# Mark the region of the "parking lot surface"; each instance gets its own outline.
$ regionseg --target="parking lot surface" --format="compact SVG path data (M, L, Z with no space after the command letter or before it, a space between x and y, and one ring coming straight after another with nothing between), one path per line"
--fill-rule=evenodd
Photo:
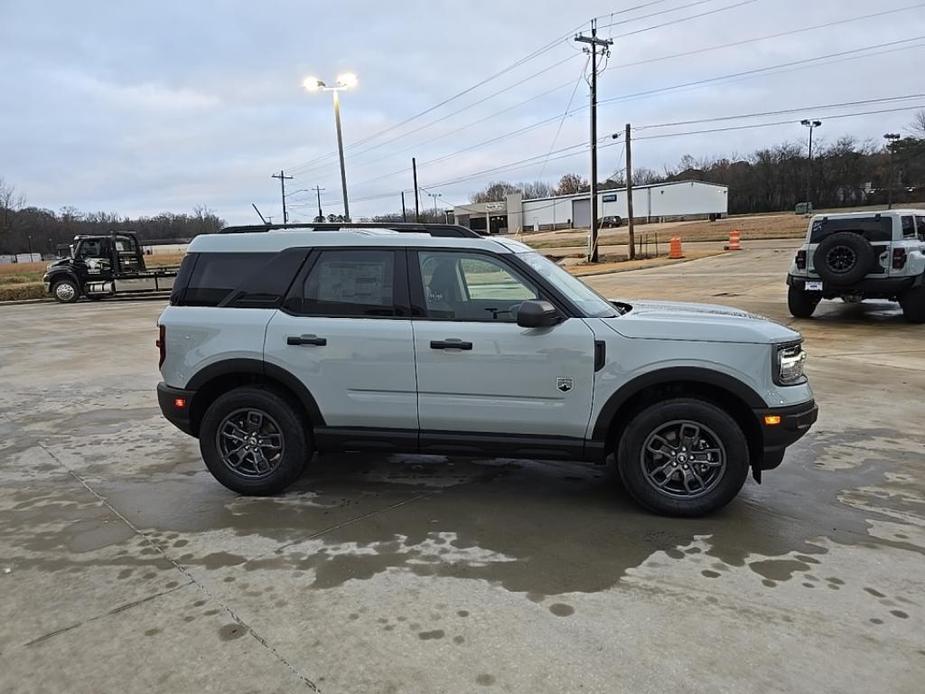
M786 312L786 272L796 241L750 243L745 251L663 268L595 277L588 281L612 298L690 300L738 306L796 327L807 339L808 370L821 410L819 423L759 485L749 480L738 499L720 513L698 520L660 518L642 511L621 491L610 468L523 460L470 460L425 456L340 455L318 458L293 490L278 498L241 498L221 487L203 467L196 442L162 420L156 402L155 320L163 301L125 301L0 307L0 692L252 692L412 692L921 691L925 672L925 460L921 444L925 361L924 328L905 324L896 305L823 302L813 320L793 321Z

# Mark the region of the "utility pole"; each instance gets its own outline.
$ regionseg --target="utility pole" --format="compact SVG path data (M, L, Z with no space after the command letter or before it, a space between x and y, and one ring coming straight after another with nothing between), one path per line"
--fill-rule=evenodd
M415 221L420 223L419 195L416 166L416 160L413 156L412 159L414 191L415 203Z
M427 192L426 194L432 198L434 203L434 221L436 221L438 214L437 199L443 195L439 193L433 193Z
M405 199L405 191L401 191L401 197L402 219L403 222L407 222L406 210Z
M632 165L631 142L631 125L627 122L625 129L626 177L627 209L628 243L629 246L628 257L632 261L635 257L635 239L634 226Z
M323 215L321 201L320 192L325 190L327 190L316 185L316 186L312 189L316 191L317 197L318 211L318 215L319 221L323 221Z
M585 51L590 54L591 75L590 84L590 135L591 157L590 193L591 203L591 222L588 257L588 262L598 262L598 211L597 188L597 59L599 46L602 55L609 55L609 46L613 44L611 39L597 39L596 19L591 19L591 37L580 34L575 37L574 41L589 44Z
M896 133L887 133L883 136L887 141L887 148L889 155L889 171L888 175L889 179L888 184L888 210L892 208L892 191L894 183L894 158L895 142L900 139L900 135Z
M288 215L286 207L285 180L293 180L293 176L286 176L282 169L278 174L271 175L272 178L276 178L280 179L283 220L284 224L288 223Z
M805 201L807 205L806 213L809 214L812 210L812 180L813 158L813 130L818 127L823 123L819 120L813 120L805 119L800 121L802 125L809 128L808 155L808 169L806 187L806 197Z

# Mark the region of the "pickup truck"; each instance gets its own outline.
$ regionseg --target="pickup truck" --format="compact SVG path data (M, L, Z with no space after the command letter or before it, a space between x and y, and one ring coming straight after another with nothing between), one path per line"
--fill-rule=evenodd
M107 235L90 235L76 236L69 255L50 264L43 278L46 292L62 303L74 303L83 295L92 301L119 294L163 292L171 290L178 271L177 267L146 268L143 251L134 232L114 231Z

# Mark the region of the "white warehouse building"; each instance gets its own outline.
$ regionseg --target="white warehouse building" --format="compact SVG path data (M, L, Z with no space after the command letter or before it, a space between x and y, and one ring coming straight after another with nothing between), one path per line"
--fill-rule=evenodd
M586 192L573 195L524 200L521 193L509 194L504 202L473 203L454 207L455 222L479 231L494 233L515 233L562 228L589 228L591 221L590 195ZM696 181L680 181L633 187L634 221L660 221L722 217L728 213L728 190L726 186ZM624 220L628 217L626 188L598 191L598 217Z

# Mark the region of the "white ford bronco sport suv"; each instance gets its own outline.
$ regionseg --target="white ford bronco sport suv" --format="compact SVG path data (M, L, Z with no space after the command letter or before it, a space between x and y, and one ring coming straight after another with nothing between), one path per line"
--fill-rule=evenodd
M845 302L855 303L867 298L885 299L899 302L906 320L913 323L925 323L925 210L894 210L876 213L862 212L816 215L810 220L805 238L792 263L788 278L788 303L791 315L805 319L812 315L821 299L842 298Z
M478 237L473 231L450 239L436 227L427 233L375 230L312 231L287 226L252 232L202 235L193 240L176 280L170 302L159 318L160 370L159 403L165 418L198 440L207 468L223 485L241 494L276 494L295 481L314 452L372 450L434 454L581 460L600 463L613 453L626 489L639 503L656 512L685 516L701 515L725 505L738 493L751 469L755 478L781 463L785 448L801 437L815 421L818 411L804 373L801 335L763 318L725 307L676 303L625 303L608 301L545 257L517 241Z

